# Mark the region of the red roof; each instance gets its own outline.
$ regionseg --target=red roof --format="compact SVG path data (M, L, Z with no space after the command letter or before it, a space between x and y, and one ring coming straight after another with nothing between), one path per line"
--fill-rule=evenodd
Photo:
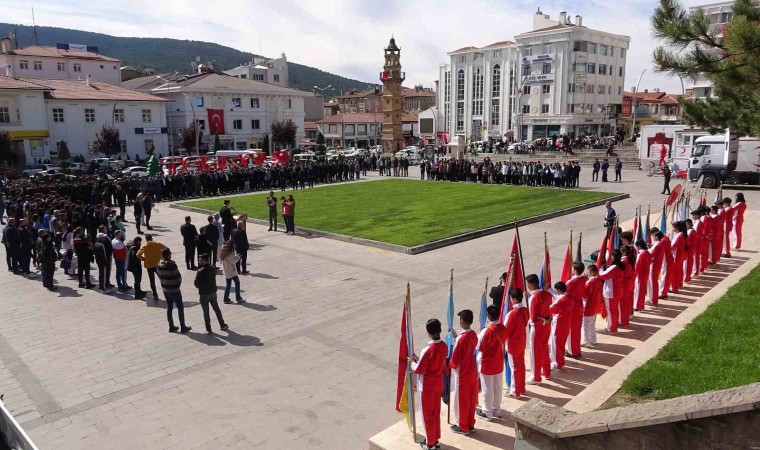
M316 122L309 121L305 121L304 124L304 129L307 130L316 130L318 129L317 124Z
M371 95L375 95L375 91L370 91L366 92L356 93L343 95L338 98L342 99L359 98L364 98Z
M346 113L344 114L337 114L316 122L318 124L338 124L343 123L347 124L366 123L383 123L383 113ZM402 123L418 122L418 117L414 114L408 113L404 113L402 117Z
M35 57L51 57L58 58L81 59L97 60L109 62L121 62L121 60L101 55L96 53L84 51L85 52L57 49L56 47L48 46L29 46L24 48L10 50L8 53L13 55Z
M656 103L662 103L666 96L669 96L664 92L638 92L636 96L637 102ZM623 96L629 98L633 98L633 93L625 91Z
M16 89L39 90L43 90L50 89L43 85L37 80L39 82L34 82L18 78L4 76L0 76L0 89Z
M146 101L163 102L168 101L162 98L102 82L92 82L88 86L87 81L71 80L39 80L50 89L45 93L45 97L51 99L84 100L137 101ZM25 79L25 81L34 81L29 79Z
M435 97L436 93L433 91L426 88L422 90L417 90L413 88L408 89L404 89L402 93L403 97Z

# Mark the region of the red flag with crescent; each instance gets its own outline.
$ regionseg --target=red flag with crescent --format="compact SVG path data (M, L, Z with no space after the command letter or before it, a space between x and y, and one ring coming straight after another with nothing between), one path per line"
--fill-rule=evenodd
M187 171L188 167L188 159L187 157L183 157L181 161L181 166L183 171Z
M243 167L247 167L249 163L248 157L244 154L241 154L240 156L240 160L241 164Z
M223 134L225 133L224 118L224 109L207 109L208 118L209 126L209 133L212 135Z
M227 161L227 157L225 156L223 156L219 158L218 163L218 168L221 170L225 170Z
M168 169L169 175L175 175L176 173L176 163L174 162L170 162L168 165Z
M266 160L266 155L262 152L258 153L257 153L254 161L254 165L257 166L262 166Z
M208 157L206 156L202 157L201 157L199 161L199 170L203 172L208 170L208 163L207 165Z

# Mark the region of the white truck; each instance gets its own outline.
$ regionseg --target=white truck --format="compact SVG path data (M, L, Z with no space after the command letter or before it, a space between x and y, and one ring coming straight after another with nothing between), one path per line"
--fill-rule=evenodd
M655 124L642 127L641 133L637 141L640 159L658 163L661 159L666 162L672 160L678 163L679 167L687 167L693 144L695 139L702 136L709 135L707 130L698 129L692 128L687 125L657 125Z
M696 139L692 154L689 163L688 177L690 181L696 181L703 176L702 188L717 188L722 181L728 184L760 184L760 138L754 137L748 137L736 138L727 131L723 134L704 136Z

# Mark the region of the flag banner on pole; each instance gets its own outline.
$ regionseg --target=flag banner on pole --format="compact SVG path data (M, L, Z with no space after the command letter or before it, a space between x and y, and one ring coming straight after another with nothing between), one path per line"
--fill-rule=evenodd
M511 275L508 280L508 282L505 286L501 307L500 316L502 323L510 309L508 294L510 288L519 288L525 291L524 280L524 273L521 262L521 250L517 236L516 234L515 236L510 254L510 263L508 264L507 273Z
M715 199L715 203L719 203L722 202L723 198L723 190L722 183L718 191L717 192Z
M410 363L408 362L408 358L414 355L413 333L411 323L411 308L410 287L407 283L407 291L401 325L401 335L399 353L399 372L397 390L396 411L404 413L408 425L413 434L413 437L416 441L416 432L415 409L413 383L414 381ZM402 372L404 376L402 380Z
M521 271L519 261L520 263L519 255L512 255L510 259L509 269L505 286L505 297L503 302L509 302L509 298L508 293L511 288L518 287L516 282L517 272ZM506 349L504 349L505 378L507 385L511 385L511 370L508 363L508 359ZM506 325L508 309L504 307L504 303L502 303L502 310L501 321L502 325ZM524 289L524 277L520 273L520 277L522 288L520 289Z
M707 198L706 191L703 191L701 197L700 201L700 205L703 209L704 208L707 206Z
M613 230L609 244L608 251L608 257L611 258L613 250L619 250L620 248L619 231L618 233L619 225L619 219L616 219L614 225Z
M454 314L453 291L453 269L451 269L450 285L446 315L448 330L444 340L448 349L448 353L446 361L446 368L448 368L450 360L452 356L455 341L453 333ZM449 403L451 379L449 370L444 370L444 390L442 394L443 402L448 405Z
M648 245L652 243L651 236L651 230L650 219L651 213L651 209L648 205L648 210L644 228L645 238L645 239Z
M562 268L561 277L561 281L566 282L571 278L573 260L572 255L572 229L571 231L571 237L568 243L564 260Z
M638 219L639 215L638 208L636 208L636 209L633 222L632 235L634 241L634 245L637 239L638 229Z
M544 233L545 237L544 259L542 265L539 276L539 286L543 289L547 289L551 288L552 284L551 270L550 263L550 254L546 237L546 233Z
M596 262L597 268L601 271L602 267L605 265L607 248L608 246L608 241L610 238L612 230L608 228L604 238L603 238Z
M660 230L663 234L667 234L667 209L666 205L663 205L662 215L661 217L660 226Z
M577 244L577 248L575 260L577 262L583 262L582 253L582 231L579 236L579 239Z
M482 295L481 299L479 320L480 330L484 330L487 319L487 298L488 278L486 278L485 285Z

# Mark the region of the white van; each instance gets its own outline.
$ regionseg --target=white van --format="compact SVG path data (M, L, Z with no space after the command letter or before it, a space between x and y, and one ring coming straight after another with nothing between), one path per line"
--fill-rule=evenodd
M299 154L295 154L293 158L294 162L306 161L313 162L317 159L316 158L315 154L311 153L303 153Z
M219 157L223 156L230 157L234 158L243 155L247 155L252 162L258 153L262 153L264 151L260 149L247 149L245 150L220 150L213 153L209 153L208 156L215 156Z

